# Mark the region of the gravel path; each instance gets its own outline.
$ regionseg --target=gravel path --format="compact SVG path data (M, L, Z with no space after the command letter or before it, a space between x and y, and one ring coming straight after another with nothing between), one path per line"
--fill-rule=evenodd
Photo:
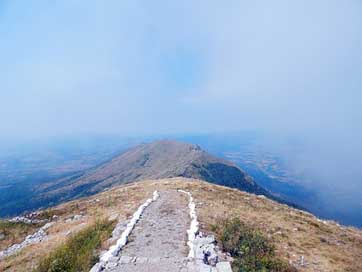
M188 201L185 195L173 190L174 191L161 191L159 199L151 204L145 211L136 225L129 238L129 242L122 250L119 256L112 258L105 271L114 272L120 271L131 272L137 271L141 272L186 271L194 271L188 268L187 256L188 252L187 241L187 232L190 222L188 211Z

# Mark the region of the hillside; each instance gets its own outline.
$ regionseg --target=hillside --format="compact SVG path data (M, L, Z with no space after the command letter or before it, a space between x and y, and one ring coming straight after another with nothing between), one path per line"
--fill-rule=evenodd
M25 210L36 209L40 207L46 207L80 197L91 195L113 186L141 180L180 177L191 178L203 180L213 183L230 187L257 194L262 194L274 198L268 192L256 184L254 180L233 163L213 156L202 150L196 145L181 142L164 140L140 145L130 149L97 167L39 185L26 197L7 203L3 203L1 207L3 217L6 213L11 215L18 214Z
M348 227L344 227L330 221L322 221L310 214L273 201L266 198L197 180L180 178L153 180L118 186L93 196L65 203L37 214L38 218L46 218L55 223L47 229L48 238L40 243L29 245L18 253L1 261L0 262L0 271L30 271L53 250L57 249L63 242L102 218L124 222L131 216L138 206L151 196L154 190L158 190L161 195L171 190L182 189L192 193L195 203L201 230L207 234L214 233L216 225L224 219L237 218L246 225L264 235L275 248L276 255L282 260L293 265L299 271L362 271L362 265L359 261L362 256L362 231ZM6 234L0 243L0 250L4 248L10 234ZM110 246L105 238L97 252ZM166 235L173 228L167 227L163 231ZM169 210L165 209L160 211L167 214ZM130 243L137 238L133 237ZM24 239L26 234L22 234Z

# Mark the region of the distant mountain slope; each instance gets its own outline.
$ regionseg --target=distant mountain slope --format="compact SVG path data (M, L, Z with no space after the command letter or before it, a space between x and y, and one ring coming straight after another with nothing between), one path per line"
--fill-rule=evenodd
M91 169L59 179L39 185L34 189L29 197L16 200L10 203L4 203L0 208L4 211L0 215L15 214L25 210L29 210L54 205L64 201L90 195L104 190L113 186L141 180L180 177L199 179L213 183L239 189L248 192L258 194L262 194L274 199L277 199L267 191L254 182L254 180L233 163L213 156L202 150L196 145L175 141L163 140L137 146L128 150L105 163Z
M42 198L68 199L81 195L86 195L94 193L115 185L147 179L156 179L176 177L183 177L200 179L214 183L236 188L249 192L260 194L269 194L259 186L247 175L234 164L230 162L217 158L200 149L197 145L173 141L164 140L140 145L130 149L109 161L91 170L85 172L78 176L67 177L56 181L44 184L37 189L37 194Z

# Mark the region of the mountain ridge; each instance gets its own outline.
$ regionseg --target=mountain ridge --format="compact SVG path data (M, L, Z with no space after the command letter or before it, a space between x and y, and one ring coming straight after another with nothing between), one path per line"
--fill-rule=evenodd
M157 179L177 177L181 177L199 179L218 184L236 188L257 194L269 195L269 193L261 187L256 184L254 180L243 171L236 165L226 160L218 158L210 154L203 150L197 145L170 140L161 140L153 142L141 144L131 148L114 157L106 162L86 171L48 183L43 184L37 188L36 192L41 194L44 193L52 195L57 195L59 191L75 193L79 191L86 195L95 193L116 185L148 179Z
M108 189L114 186L144 180L180 177L203 180L212 183L225 186L260 195L264 195L272 199L291 206L296 207L297 206L282 200L260 186L245 172L232 162L216 157L201 149L198 145L170 140L160 140L149 143L145 143L132 147L104 162L87 170L80 171L64 177L41 184L35 187L30 195L21 199L16 199L10 203L4 203L0 208L1 212L0 216L16 215L25 211L29 211L49 207L71 200L92 195Z

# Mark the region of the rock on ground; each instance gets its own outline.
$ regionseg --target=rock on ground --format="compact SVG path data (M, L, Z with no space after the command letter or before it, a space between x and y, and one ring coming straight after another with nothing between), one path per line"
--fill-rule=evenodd
M186 244L186 231L189 225L189 220L186 196L175 191L164 191L160 193L160 198L149 206L144 212L129 238L128 244L123 248L118 257L107 264L106 271L161 271L181 271L182 268L186 268L188 263L186 257L188 252L188 248Z
M220 263L216 268L204 263L205 259L202 252L196 254L200 258L192 259L188 258L189 247L187 245L187 231L190 225L190 219L187 195L181 193L175 190L161 191L159 199L149 205L145 210L128 239L128 242L116 257L111 257L104 267L95 265L91 271L121 272L227 272L232 272L229 264ZM212 253L206 261L211 263L215 254L213 242L214 238L210 236L197 239L197 246L199 246L201 251L207 251ZM216 265L217 258L214 265Z

